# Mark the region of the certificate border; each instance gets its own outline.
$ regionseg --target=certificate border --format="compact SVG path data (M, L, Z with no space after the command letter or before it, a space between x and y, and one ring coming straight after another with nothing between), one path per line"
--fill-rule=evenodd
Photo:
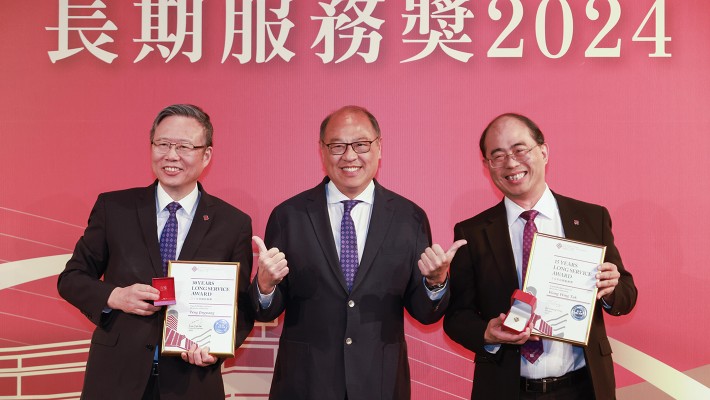
M604 262L607 246L576 240L570 239L563 237L536 232L534 235L527 266L527 272L523 286L523 291L526 291L532 265L531 265L538 237L541 237L549 239L599 248L602 250L599 265ZM598 300L596 298L598 291L598 287L595 286L592 292L592 300L590 304L589 318L586 329L586 333L584 341L580 341L543 334L543 333L536 330L530 334L540 337L587 347L591 328L591 324Z
M235 357L235 349L237 325L238 307L238 297L240 262L220 262L190 261L180 260L178 261L168 261L168 272L167 276L171 278L173 271L173 267L179 266L196 265L223 265L236 266L235 276L234 297L234 303L232 321L230 325L231 333L231 352L226 353L222 352L215 352L209 351L211 355L223 358L231 358ZM161 343L161 355L172 356L180 355L184 350L177 351L175 350L166 350L165 345L168 311L171 306L167 306L164 313L162 334ZM176 301L180 300L176 296Z

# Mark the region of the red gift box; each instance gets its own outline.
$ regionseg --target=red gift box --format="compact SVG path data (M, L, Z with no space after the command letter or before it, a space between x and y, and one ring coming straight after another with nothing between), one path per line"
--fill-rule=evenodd
M174 277L163 277L159 278L152 278L152 286L160 291L160 298L154 301L154 305L157 306L172 305L176 304L175 294Z
M523 332L528 325L534 314L537 300L535 296L517 288L511 297L511 307L503 323L503 328L517 334Z

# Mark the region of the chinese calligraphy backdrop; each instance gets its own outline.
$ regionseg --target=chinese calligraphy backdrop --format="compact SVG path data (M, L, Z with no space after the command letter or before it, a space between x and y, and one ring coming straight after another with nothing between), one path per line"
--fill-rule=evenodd
M211 115L215 127L214 158L202 181L207 190L251 214L255 234L262 235L271 209L283 200L318 183L323 175L318 154L318 126L325 115L344 104L367 106L381 122L383 154L378 181L423 206L430 218L435 242L450 245L453 225L495 204L501 197L487 176L478 149L479 133L495 115L511 111L527 114L540 125L550 145L549 184L556 192L607 206L612 215L617 243L640 291L639 305L630 315L606 320L614 346L619 398L695 398L710 381L710 349L698 345L697 335L710 329L703 299L710 280L707 264L710 217L704 212L710 192L710 181L705 177L710 119L710 4L700 0L529 0L399 0L297 0L0 0L0 185L0 398L78 398L92 325L56 294L56 278L82 231L98 193L152 183L148 134L154 115L166 105L185 101L201 106ZM447 339L440 324L424 327L408 319L407 330L414 399L460 399L470 397L474 355ZM224 374L229 398L266 398L281 322L257 325L238 357L225 363Z

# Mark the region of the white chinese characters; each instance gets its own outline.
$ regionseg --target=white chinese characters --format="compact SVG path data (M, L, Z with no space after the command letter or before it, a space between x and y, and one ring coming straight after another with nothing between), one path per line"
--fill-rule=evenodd
M339 63L352 57L356 53L364 59L367 64L375 61L379 54L379 46L383 36L377 31L385 21L371 16L378 4L385 0L348 0L346 4L343 0L332 0L330 4L323 2L319 3L327 16L310 17L312 20L320 21L320 29L317 37L311 48L323 43L325 50L321 53L316 53L325 64L332 61L335 55L336 30L338 39L350 40L349 48L334 63ZM366 51L357 52L362 46L366 47Z
M255 45L256 53L255 62L260 63L267 62L277 56L288 62L296 54L284 47L290 31L295 25L287 17L289 13L291 0L280 0L280 7L269 9L276 20L267 20L266 5L266 0L256 0L256 27L252 29L253 9L253 0L241 0L241 11L237 9L236 4L237 0L226 0L227 25L225 32L225 42L222 63L226 61L233 48L235 36L241 36L241 52L230 54L243 64L252 60L252 33L255 33L256 39ZM267 57L267 47L267 38L272 50ZM238 25L242 29L237 29Z
M48 52L52 63L76 54L85 49L102 61L110 64L118 56L100 47L115 40L105 32L117 30L116 24L107 19L105 14L100 10L106 8L105 4L99 0L90 5L70 5L68 0L59 0L59 11L58 26L44 28L49 31L58 31L58 49ZM70 36L73 32L78 34L83 47L69 48ZM93 41L86 35L93 37L98 31L98 36ZM87 14L93 10L95 12ZM101 26L97 25L103 22Z
M435 51L437 47L442 49L448 56L465 63L474 54L454 49L449 45L463 43L471 43L470 37L463 32L465 19L473 19L473 13L462 5L469 0L436 0L432 1L406 0L406 8L408 12L418 11L411 14L404 14L407 24L403 35L409 35L418 24L418 35L427 37L419 39L403 39L403 43L421 43L426 46L417 54L401 62L409 62L422 59Z

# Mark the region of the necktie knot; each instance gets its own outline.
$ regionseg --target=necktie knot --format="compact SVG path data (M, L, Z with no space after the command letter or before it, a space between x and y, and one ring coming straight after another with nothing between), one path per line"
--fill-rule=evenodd
M350 214L351 210L353 209L355 205L361 202L360 200L343 200L345 201L341 201L344 205L344 214Z
M176 202L170 202L166 207L171 215L175 215L176 213L181 207L180 203Z
M529 210L525 211L520 214L520 217L526 221L534 221L534 220L539 213L538 211L534 210Z

